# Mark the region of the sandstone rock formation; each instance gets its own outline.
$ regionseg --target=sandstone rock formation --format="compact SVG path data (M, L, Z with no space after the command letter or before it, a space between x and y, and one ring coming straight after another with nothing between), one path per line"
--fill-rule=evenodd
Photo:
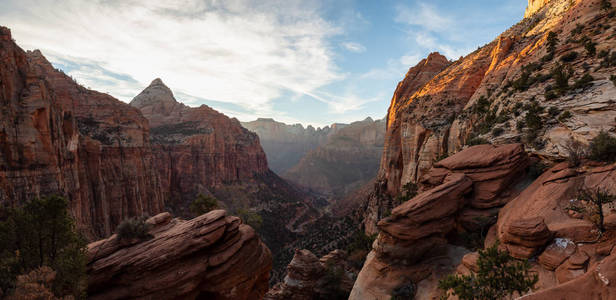
M616 23L607 11L602 10L599 2L553 0L549 1L529 1L529 11L533 14L503 33L498 38L455 62L449 62L439 54L433 54L411 69L394 93L388 113L384 152L374 191L368 202L373 203L366 208L368 219L374 223L365 225L373 229L377 220L382 217L384 202L398 195L402 186L409 182L419 182L437 160L462 150L468 142L485 141L497 144L524 142L528 151L544 159L555 161L567 157L566 144L572 138L586 145L602 130L614 132L616 109L612 100L616 95L616 88L609 79L615 72L615 66L606 57L616 45L609 27ZM552 75L561 64L572 67L567 88L560 92L554 92L556 82ZM585 37L596 44L597 55L589 55L582 41ZM557 39L552 48L547 37L554 32ZM586 75L593 76L585 85L581 79ZM575 51L578 57L570 56ZM539 121L529 125L534 119ZM602 58L597 54L603 51Z
M278 284L268 291L264 299L269 300L284 300L288 299L299 300L328 299L339 299L350 292L353 284L349 267L345 260L346 254L340 250L335 250L319 259L313 253L308 250L300 250L298 249L287 268L287 274L283 282Z
M335 200L339 199L360 188L375 177L378 170L380 158L383 151L383 145L385 130L385 122L381 120L374 120L368 118L364 120L351 123L329 134L326 141L318 147L310 151L293 167L283 174L283 178L295 183L302 187Z
M543 8L550 0L528 0L528 5L526 9L524 17L526 18L531 16Z
M335 124L321 128L316 129L310 125L305 128L300 124L289 125L266 118L261 118L250 122L241 122L242 126L258 135L262 146L267 156L269 165L272 170L278 174L283 175L291 168L297 164L308 152L316 148L326 142L328 136L344 126L344 124Z
M224 210L215 210L188 221L172 218L169 213L162 213L147 220L152 238L144 241L122 241L115 235L88 245L88 278L89 282L88 295L89 299L222 299L237 300L261 299L267 290L269 274L272 262L269 250L259 239L252 228L244 224L237 217L227 216Z
M160 212L164 206L160 183L152 165L153 157L149 141L149 129L147 121L139 111L107 95L83 88L62 72L53 68L39 51L25 52L14 43L9 28L0 27L0 89L2 105L0 112L0 204L12 206L38 196L53 194L63 195L69 199L72 212L81 228L91 237L109 235L120 221L127 217L147 213L152 214Z
M500 146L482 145L469 148L439 162L428 172L422 181L425 190L412 199L393 209L390 216L378 221L379 234L354 286L350 299L387 299L395 289L409 281L417 283L429 277L435 269L431 262L447 256L456 265L460 263L460 252L448 243L448 235L457 231L464 231L464 212L468 210L478 211L480 216L486 211L489 218L494 212L493 208L498 208L511 199L515 184L523 178L528 159L523 146L518 144Z
M267 160L256 135L241 127L238 121L230 118L204 105L197 108L192 108L176 101L170 89L160 79L156 79L130 102L131 106L138 108L149 121L151 128L151 140L153 144L154 162L161 179L161 184L171 207L182 213L188 205L199 193L206 194L211 193L211 189L225 184L253 180L256 176L268 176Z

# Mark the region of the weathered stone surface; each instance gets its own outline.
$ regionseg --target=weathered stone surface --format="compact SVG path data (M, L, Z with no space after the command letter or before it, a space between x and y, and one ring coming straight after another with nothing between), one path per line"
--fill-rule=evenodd
M538 259L539 263L548 270L553 271L565 261L569 257L574 254L576 250L576 246L571 240L560 238L556 238L541 254Z
M80 227L90 237L109 235L120 221L129 216L159 213L164 207L162 194L156 173L152 166L153 156L150 148L148 123L139 111L108 95L83 88L62 72L53 68L39 51L25 52L13 42L8 28L0 27L0 90L2 105L0 112L0 203L9 204L21 203L35 197L53 194L64 195L70 202L71 211Z
M616 255L610 255L585 274L567 282L548 289L541 290L532 294L521 298L525 300L560 299L578 299L601 300L607 300L616 298L616 286L612 283L616 282Z
M88 297L92 299L237 299L260 299L266 293L272 263L270 251L259 239L252 228L242 223L237 217L227 216L224 210L216 210L188 221L177 219L171 219L169 214L161 214L149 219L151 239L135 242L127 245L117 239L117 235L88 245L89 262L88 267Z
M313 253L308 250L301 250L297 249L293 258L287 268L287 274L283 282L278 284L268 291L264 299L271 300L284 300L289 299L298 300L331 299L336 296L331 293L336 290L348 293L351 290L353 283L346 258L346 253L340 250L335 250L331 252L319 259ZM339 278L331 278L338 275L342 276ZM336 283L339 286L331 286ZM337 282L329 282L335 280Z
M502 241L508 245L508 249L512 256L518 258L530 258L538 249L543 247L552 237L552 235L545 223L542 217L534 217L532 218L518 219L510 223L508 227L506 228L502 237Z

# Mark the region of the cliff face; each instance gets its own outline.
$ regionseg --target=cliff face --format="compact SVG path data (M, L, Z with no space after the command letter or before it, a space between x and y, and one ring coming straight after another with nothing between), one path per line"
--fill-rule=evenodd
M368 117L366 120L351 123L329 135L326 142L322 145L306 154L300 162L283 175L284 178L314 192L338 199L361 187L375 177L378 170L379 162L383 149L383 143L385 132L385 122L381 120L374 121Z
M243 128L236 119L232 119L204 105L197 108L192 108L176 101L171 91L160 79L156 79L143 91L132 100L130 104L139 109L150 122L155 166L161 178L161 185L173 207L180 210L184 209L199 193L208 194L214 189L223 185L253 180L256 176L268 174L267 160L256 135Z
M199 299L236 300L261 299L267 291L269 274L272 264L271 255L268 249L259 239L252 228L244 224L236 217L228 216L221 210L216 210L190 220L172 219L169 213L162 213L145 221L150 225L149 234L153 237L144 241L120 241L115 234L107 239L88 244L88 278L89 282L88 299Z
M547 3L551 1L552 0L528 0L528 5L526 9L524 17L526 18L531 16L543 8Z
M288 170L294 166L310 151L316 148L326 142L328 136L342 126L336 126L320 128L316 129L311 126L304 128L301 124L289 125L269 119L260 118L254 121L241 123L244 127L258 135L262 146L267 156L269 165L272 170L278 174L285 174Z
M155 171L151 166L153 158L150 146L147 120L138 111L108 95L85 89L56 69L37 51L26 53L15 44L8 28L0 27L0 89L2 93L2 107L0 121L0 203L11 206L26 201L34 197L51 194L61 194L69 199L72 212L81 228L91 236L109 235L119 222L129 216L160 212L163 207L163 199Z
M601 130L610 131L615 126L616 108L610 101L616 94L616 88L609 80L615 65L610 62L610 52L616 44L612 34L604 25L616 21L596 3L558 0L549 2L530 17L513 26L495 40L456 62L448 63L441 55L433 54L411 70L395 91L388 114L385 148L382 158L375 193L370 202L379 203L398 194L401 186L408 182L418 182L436 160L456 152L472 141L483 140L497 144L523 142L527 145L528 151L543 157L555 160L568 156L564 146L571 137L586 145ZM567 87L559 88L554 75L562 63L564 65ZM584 46L587 40L596 44L596 54L590 55ZM582 79L586 74L592 77L585 86ZM556 41L547 38L550 32L556 33ZM368 209L376 214L377 205ZM379 219L381 215L370 218Z

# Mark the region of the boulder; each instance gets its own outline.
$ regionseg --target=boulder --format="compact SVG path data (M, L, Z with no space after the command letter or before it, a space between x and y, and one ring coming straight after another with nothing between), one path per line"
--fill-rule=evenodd
M512 256L518 258L530 258L552 238L552 234L546 225L542 217L532 217L534 218L519 219L509 224L502 237L502 241L506 244L509 251Z
M224 210L215 210L190 220L172 219L168 213L160 214L148 219L150 239L128 243L122 242L115 233L109 238L88 244L88 299L241 299L259 299L267 292L272 260L269 249L262 243L252 228L241 223L239 217L227 216Z

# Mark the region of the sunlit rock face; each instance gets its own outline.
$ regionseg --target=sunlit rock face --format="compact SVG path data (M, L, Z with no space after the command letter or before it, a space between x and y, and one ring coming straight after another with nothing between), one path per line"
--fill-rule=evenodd
M542 8L549 2L552 0L528 0L528 5L526 9L524 17L530 17Z
M432 54L409 71L394 93L388 113L384 150L373 195L368 198L365 207L365 228L372 233L376 232L376 223L383 215L385 209L400 192L401 187L408 182L418 183L435 161L459 151L475 137L496 144L525 142L526 150L549 160L556 160L568 156L564 146L572 137L586 145L602 130L610 132L615 125L616 109L610 99L616 96L616 90L610 79L615 67L600 67L603 59L589 56L582 44L567 41L588 35L597 45L597 52L611 50L616 44L611 31L599 28L600 24L615 23L601 7L599 2L553 0L545 3L531 5L538 7L536 13L508 29L491 42L464 57L451 62L438 54ZM524 66L533 65L538 66L529 77L548 76L556 66L562 63L561 57L573 51L580 54L568 64L574 70L568 83L571 87L587 73L594 78L591 85L584 88L572 89L564 95L547 100L545 91L554 87L555 79L534 80L526 86L514 85L524 74ZM525 124L528 106L533 99L542 107L541 126L533 140L529 140L529 129ZM547 38L550 32L556 32L558 40L551 60L542 60L548 53ZM488 111L499 119L481 130ZM475 110L481 98L488 105L483 116ZM577 35L573 36L578 24L585 25ZM559 115L566 112L571 117L558 119Z
M32 198L52 194L64 195L69 201L72 213L76 218L78 226L90 237L109 235L121 220L129 216L159 213L165 205L156 172L152 167L153 156L150 147L148 122L138 110L108 95L84 88L60 71L53 68L40 51L25 52L14 43L9 28L0 27L0 89L2 105L0 112L0 204L7 205L19 204Z

